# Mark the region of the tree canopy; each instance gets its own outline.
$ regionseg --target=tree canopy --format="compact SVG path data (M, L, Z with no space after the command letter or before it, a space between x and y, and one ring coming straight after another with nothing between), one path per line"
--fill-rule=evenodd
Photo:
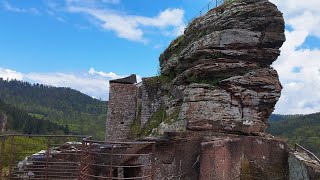
M31 84L31 83L14 80L10 81L4 80L0 78L0 98L5 103L16 108L16 111L24 111L30 116L34 117L34 119L42 120L38 124L43 123L44 127L49 126L48 121L54 123L47 128L57 128L53 124L63 127L67 127L69 131L79 134L91 135L101 140L104 136L105 130L105 124L107 112L107 102L96 99L70 88L60 88L38 84ZM23 127L31 126L26 129L30 129L34 128L31 122L24 125L18 125ZM18 118L21 122L18 124L22 124L25 122ZM40 129L38 133L44 133ZM36 120L29 120L30 122Z

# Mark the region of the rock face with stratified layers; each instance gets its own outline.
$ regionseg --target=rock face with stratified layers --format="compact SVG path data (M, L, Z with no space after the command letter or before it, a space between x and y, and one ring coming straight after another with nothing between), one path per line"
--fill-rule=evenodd
M316 176L318 168L311 167L309 172L305 171L305 165L294 157L288 160L290 149L285 141L264 133L268 125L267 119L273 111L276 103L280 97L282 88L276 71L270 66L280 54L280 48L285 40L283 16L276 6L267 0L226 0L222 5L211 10L206 14L192 21L186 29L183 35L174 40L160 57L161 76L142 79L142 83L137 85L135 92L137 99L134 98L120 106L122 110L114 111L113 120L123 117L132 121L129 134L126 129L116 134L129 135L131 139L137 137L142 139L156 141L152 149L155 159L155 179L209 180L207 179L236 180L240 179L285 180L297 174ZM124 115L122 108L131 103L136 103L130 105L132 112L136 111L135 116ZM131 161L135 164L148 164L148 159L138 159ZM109 109L115 109L121 103L115 101L109 104ZM110 92L118 88L123 89L127 94L126 86L112 86ZM123 98L120 100L127 101L121 93L110 93ZM117 120L109 128L117 127ZM150 153L150 148L143 153Z
M160 57L161 77L166 80L162 87L164 105L169 112L178 109L179 113L176 122L183 121L184 129L195 130L206 130L234 132L239 132L247 134L262 132L268 127L267 120L280 96L282 88L276 71L270 65L276 60L280 53L279 49L285 40L284 29L284 20L282 14L275 5L266 0L239 0L229 4L227 3L194 20L186 29L184 34L175 40L171 44Z

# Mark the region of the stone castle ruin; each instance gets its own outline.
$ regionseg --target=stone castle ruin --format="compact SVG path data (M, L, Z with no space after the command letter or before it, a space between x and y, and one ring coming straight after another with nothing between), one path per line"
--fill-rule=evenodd
M111 108L108 112L108 118L106 128L106 140L114 140L119 141L128 139L130 135L130 129L131 125L137 118L137 101L138 89L136 85L137 81L135 75L132 75L126 78L115 80L110 81L109 106Z
M296 156L293 154L285 141L265 133L268 123L267 121L280 97L282 88L276 71L270 66L280 54L280 48L285 40L284 30L285 26L283 16L276 6L267 0L238 0L231 3L226 3L197 18L189 24L183 35L173 41L160 57L161 74L157 77L143 78L141 83L137 84L135 74L126 78L110 81L110 95L106 135L106 141L131 141L136 140L155 141L155 179L211 180L256 179L280 180L285 179L301 179L296 174L301 174L299 168L304 166L301 159L297 163L293 163ZM150 160L138 158L129 162L132 164L143 164ZM139 152L149 152L150 148L144 149L140 147ZM304 173L312 179L320 176ZM310 169L305 172L316 171Z
M110 92L105 141L97 141L89 137L73 135L0 135L0 179L60 179L99 180L106 179L131 180L135 179L152 180L320 180L320 160L309 151L297 145L294 150L288 147L286 141L265 133L268 124L267 120L280 96L282 88L276 71L270 66L280 54L280 48L285 40L283 16L276 6L267 0L228 0L190 23L182 36L173 41L160 57L161 74L155 77L143 78L139 84L135 75L120 79L110 81ZM18 140L22 137L41 140L41 144L48 148L31 155L25 143ZM0 114L0 132L6 125L7 117ZM8 157L3 156L6 152L10 152ZM3 165L8 161L8 169ZM29 155L22 160L23 154Z
M141 122L141 129L151 120L153 115L164 114L157 127L152 129L153 135L160 135L164 132L207 131L234 134L245 134L249 135L262 133L268 126L267 120L280 96L282 88L276 71L270 65L276 60L280 53L279 49L285 40L284 29L284 21L281 13L276 6L265 0L259 1L246 0L219 7L196 19L189 25L184 34L173 41L160 57L161 76L144 78L140 87L134 87L135 80L133 76L122 79L110 81L110 92L109 117L108 124L117 121L122 121L119 123L130 124L136 120ZM121 133L125 133L130 129L126 126ZM117 135L107 129L107 134ZM114 124L113 128L117 129L117 125Z

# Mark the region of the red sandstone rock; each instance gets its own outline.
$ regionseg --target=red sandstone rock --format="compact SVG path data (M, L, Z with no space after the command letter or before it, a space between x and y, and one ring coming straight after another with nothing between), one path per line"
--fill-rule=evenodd
M274 107L280 96L282 88L276 71L270 67L280 54L280 48L285 40L284 31L284 22L282 14L275 5L266 0L241 0L229 5L223 5L196 19L187 27L184 34L172 43L160 58L161 76L173 79L161 87L165 91L163 101L168 110L175 108L181 109L177 121L186 121L187 126L183 129L196 130L211 130L215 132L239 132L249 134L263 131L268 127L267 120L273 111ZM180 92L181 96L177 96L175 92Z
M216 179L230 180L237 179L264 179L281 180L288 179L288 151L286 143L281 140L250 136L227 136L223 137L212 138L212 141L203 142L201 145L201 161L200 165L201 169L199 179L203 180Z

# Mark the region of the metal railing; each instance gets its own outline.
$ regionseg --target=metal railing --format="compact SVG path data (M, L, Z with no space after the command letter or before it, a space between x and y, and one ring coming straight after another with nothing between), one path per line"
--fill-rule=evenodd
M306 154L307 152L307 154L310 158L316 160L320 165L320 160L315 154L301 146L302 145L296 144L295 145L295 151L299 151L297 150L299 149L305 152Z
M143 180L153 180L155 172L154 161L155 161L154 154L155 143L151 142L116 142L98 141L94 141L90 138L85 138L83 141L82 148L83 150L81 160L81 165L80 180L97 179L101 180L105 179L116 180L132 180L136 179Z
M207 5L203 7L204 8L200 10L200 16L201 16L209 11L211 10L209 9L215 8L222 5L223 4L225 0L213 0L211 1L207 4Z
M52 179L85 180L101 180L105 179L112 180L132 180L136 179L143 180L153 180L155 172L155 158L154 156L155 142L118 142L94 141L91 137L79 136L32 135L0 135L0 180L48 180Z
M6 141L5 137L7 136L0 136L0 149L1 147L0 152L0 179L4 179L4 171L3 173L5 158L5 141L6 143L5 139Z
M9 180L16 179L20 180L29 179L43 180L54 179L76 179L79 177L81 148L81 141L85 136L62 135L64 136L54 135L2 135L0 138L0 144L1 148L0 155L0 180Z

